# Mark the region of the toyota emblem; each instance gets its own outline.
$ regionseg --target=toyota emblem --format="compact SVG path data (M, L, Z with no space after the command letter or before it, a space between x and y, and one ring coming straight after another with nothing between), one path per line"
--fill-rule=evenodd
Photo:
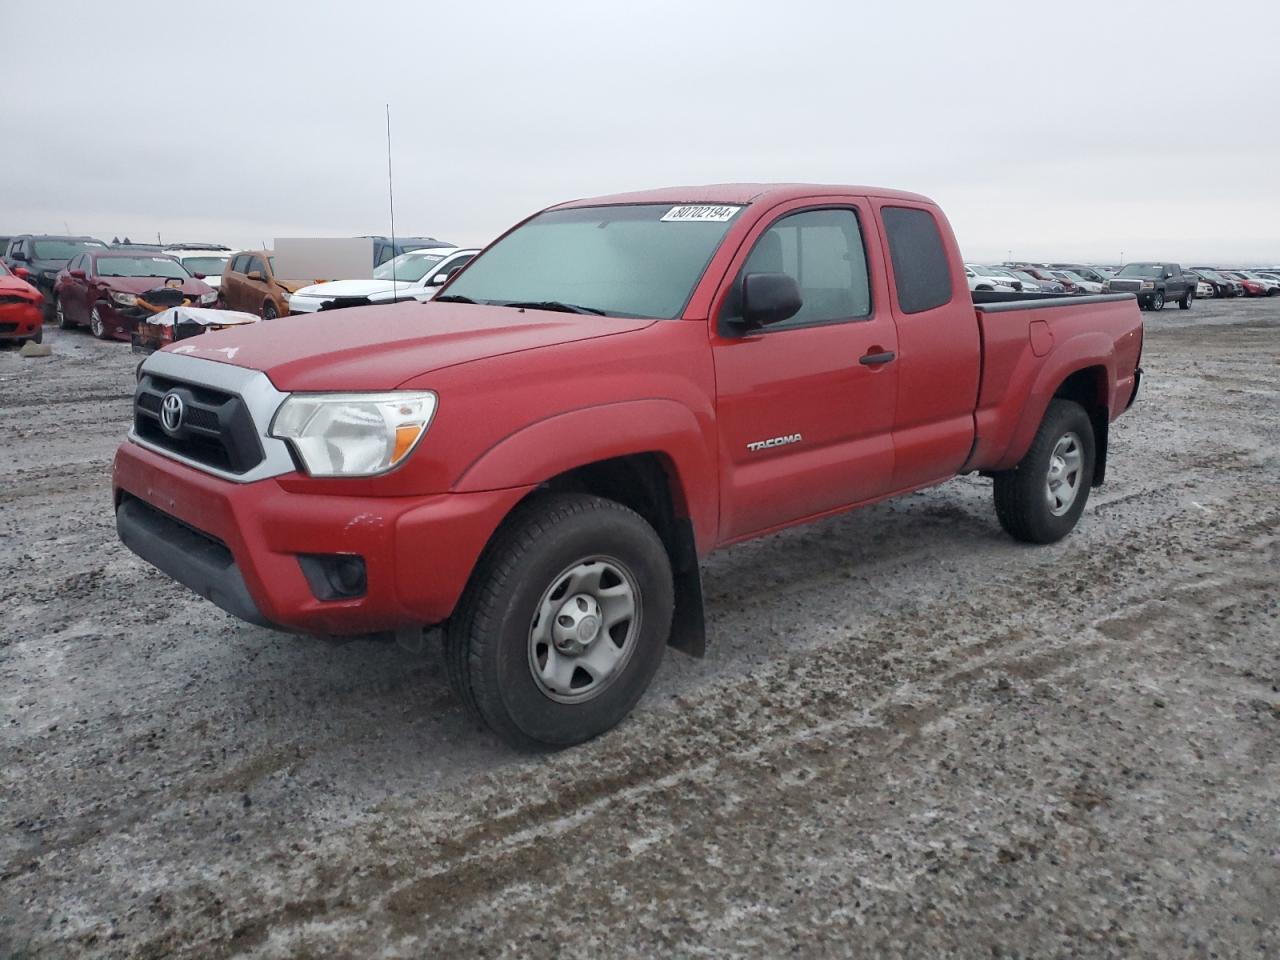
M176 434L182 425L185 411L183 401L180 395L175 392L169 392L163 397L160 414L161 427L169 434Z

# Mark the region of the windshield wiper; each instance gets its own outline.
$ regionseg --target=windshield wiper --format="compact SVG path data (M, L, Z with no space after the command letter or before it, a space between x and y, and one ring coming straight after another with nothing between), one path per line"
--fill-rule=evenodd
M426 302L448 302L470 304L477 302L470 298L460 295L445 295L433 298L431 301L423 301Z
M509 302L501 304L503 306L519 308L537 309L578 314L605 315L605 311L596 308L550 300L546 301Z

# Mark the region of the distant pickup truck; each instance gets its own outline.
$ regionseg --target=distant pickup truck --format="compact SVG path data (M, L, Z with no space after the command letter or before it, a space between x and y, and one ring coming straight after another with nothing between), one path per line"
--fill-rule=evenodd
M253 624L322 635L391 631L417 639L425 625L443 624L448 672L462 703L516 747L564 746L593 737L624 719L646 689L668 644L699 656L705 644L699 560L712 550L976 472L994 478L995 516L1013 538L1043 545L1067 535L1105 474L1110 423L1132 404L1140 383L1143 325L1132 294L1043 299L1015 293L970 294L958 245L942 212L923 196L865 187L728 185L671 189L570 202L531 216L485 250L431 302L326 312L205 335L155 353L139 367L131 433L114 458L113 487L118 535L138 555L224 609Z
M1115 276L1104 282L1102 291L1112 293L1130 293L1136 296L1141 308L1159 311L1169 302L1177 302L1180 309L1190 309L1194 299L1198 278L1193 274L1183 272L1177 263L1133 262L1122 267Z

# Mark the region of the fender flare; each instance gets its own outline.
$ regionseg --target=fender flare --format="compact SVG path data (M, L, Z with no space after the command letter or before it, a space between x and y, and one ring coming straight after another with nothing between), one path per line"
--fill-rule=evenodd
M664 459L670 474L672 501L676 514L692 521L698 554L705 555L714 543L718 521L718 468L713 449L698 415L684 403L664 398L649 398L588 406L559 413L527 425L496 442L465 468L451 487L456 492L472 492L541 484L558 475L587 464L635 454L656 453ZM703 417L709 424L710 410Z
M1115 356L1115 343L1109 335L1096 331L1079 334L1063 342L1046 358L1046 362L1033 382L1019 419L1006 449L995 469L1009 469L1018 463L1027 452L1051 401L1059 387L1073 374L1090 367L1101 366L1106 370L1106 384L1104 401L1107 405L1107 419L1111 417L1111 399L1116 381Z

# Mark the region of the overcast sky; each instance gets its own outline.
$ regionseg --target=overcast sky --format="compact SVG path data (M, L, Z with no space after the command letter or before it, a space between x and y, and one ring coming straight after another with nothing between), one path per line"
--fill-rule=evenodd
M1044 258L1280 261L1280 2L860 3L838 0L641 2L269 2L245 4L106 2L31 5L0 0L5 39L4 151L0 151L0 232L46 231L259 245L277 236L388 233L384 103L391 103L397 231L480 245L529 212L563 199L664 185L776 180L871 184L923 192L944 206L970 259Z

